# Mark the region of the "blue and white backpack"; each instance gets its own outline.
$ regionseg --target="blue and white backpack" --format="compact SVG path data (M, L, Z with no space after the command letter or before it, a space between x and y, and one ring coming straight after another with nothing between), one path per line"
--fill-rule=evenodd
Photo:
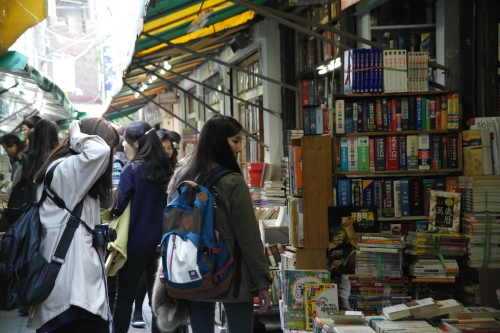
M159 279L165 283L170 297L185 299L206 299L215 297L227 291L235 274L235 261L218 232L214 227L214 220L217 201L213 197L212 193L218 180L232 171L218 166L210 172L200 184L187 180L180 183L164 211L164 234L160 243L162 257L163 275ZM194 188L194 201L190 199L193 192L187 189Z

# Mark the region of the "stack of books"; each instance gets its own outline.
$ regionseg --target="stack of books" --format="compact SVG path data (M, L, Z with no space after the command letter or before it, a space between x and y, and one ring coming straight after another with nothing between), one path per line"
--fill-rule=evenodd
M467 247L468 237L464 234L456 233L452 232L448 233L432 233L416 232L410 231L406 239L406 248L405 253L413 255L438 255L440 254L445 257L455 257L464 256L467 251Z
M402 277L402 250L404 246L403 239L398 235L376 234L360 234L361 242L357 243L359 252L356 254L355 271L356 275L361 276Z
M466 306L476 307L480 306L480 291L479 284L471 284L469 285L463 285L459 287L461 300Z
M470 319L441 319L442 323L439 327L442 331L447 332L473 332L477 333L484 332L500 332L500 321L494 318L474 318Z
M500 256L495 249L500 246L500 213L492 213L486 214L485 212L479 213L471 213L465 212L462 217L463 225L463 230L469 239L468 250L468 260L467 264L471 267L481 267L486 263L490 267L500 267ZM489 256L485 256L485 247L489 244L490 249ZM487 233L488 235L488 243L486 237Z
M408 302L412 298L408 294L408 279L404 277L400 278L368 277L362 277L351 274L343 274L339 286L339 303L342 308L348 310L362 311L365 316L372 315L380 315L384 307Z
M312 331L320 333L328 333L335 332L335 327L356 326L364 326L366 322L363 313L358 311L341 311L337 314L331 314L327 316L323 317L314 317L313 322Z
M458 276L459 272L459 267L457 261L454 259L447 259L442 262L438 259L422 259L418 257L414 257L414 261L410 264L408 274L413 277L419 279L430 279L428 278L437 279L450 279L454 281L456 276Z
M286 205L286 201L285 184L281 181L266 180L268 181L264 181L263 187L261 189L261 207L263 208L265 207L284 206Z
M436 280L436 282L429 282L430 278L410 278L410 282L409 287L412 298L417 300L431 297L436 300L442 300L449 299L455 297L456 291L455 284L455 280L448 279L444 279ZM418 282L423 281L425 282Z
M467 249L467 264L471 267L500 267L500 180L500 176L493 175L487 176L478 176L459 176L459 187L462 193L462 206L463 230L470 239Z

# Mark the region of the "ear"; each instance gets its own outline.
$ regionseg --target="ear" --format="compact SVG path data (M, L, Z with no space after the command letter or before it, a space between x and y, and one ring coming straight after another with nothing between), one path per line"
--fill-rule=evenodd
M139 145L138 141L136 141L134 142L134 146L137 150L139 146Z

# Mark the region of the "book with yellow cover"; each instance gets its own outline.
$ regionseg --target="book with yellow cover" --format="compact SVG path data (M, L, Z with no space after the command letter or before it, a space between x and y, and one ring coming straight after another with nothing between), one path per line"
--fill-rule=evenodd
M305 291L305 300L306 322L306 329L312 330L314 325L314 317L326 318L329 317L329 313L335 312L339 310L338 293L337 285L334 283L304 283Z

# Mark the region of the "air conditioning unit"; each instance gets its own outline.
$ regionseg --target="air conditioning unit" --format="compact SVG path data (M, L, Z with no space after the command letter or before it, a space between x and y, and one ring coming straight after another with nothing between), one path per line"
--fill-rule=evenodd
M179 93L174 91L169 91L171 92L167 92L160 94L159 95L159 103L162 104L178 104L180 100L180 95Z

